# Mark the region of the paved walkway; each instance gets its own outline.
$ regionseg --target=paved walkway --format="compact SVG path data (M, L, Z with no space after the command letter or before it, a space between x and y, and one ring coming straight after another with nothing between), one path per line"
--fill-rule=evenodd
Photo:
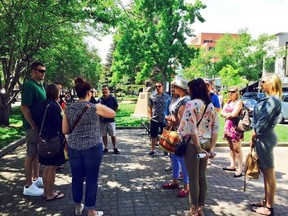
M149 139L143 130L131 129L133 130L118 130L118 146L121 151L121 155L115 155L111 152L103 157L102 167L99 182L99 192L97 198L97 209L104 211L104 215L119 216L152 216L185 215L185 211L188 210L188 198L177 198L177 190L163 190L161 187L162 183L171 179L171 173L163 170L169 163L168 157L162 157L162 152L158 151L156 156L153 158L147 156L149 149ZM74 215L74 207L71 195L71 178L69 164L65 164L64 171L57 173L56 187L65 193L65 198L58 200L48 202L40 197L24 197L22 194L24 179L23 163L25 155L25 145L22 145L12 152L3 157L0 161L0 216L12 215L31 216L39 215L54 216L69 216ZM257 181L251 181L248 186L248 191L243 193L243 178L236 179L232 177L233 173L223 172L222 167L228 164L229 156L227 148L217 148L217 157L212 161L212 165L208 167L207 175L209 186L204 214L209 216L212 215L258 215L251 212L249 202L260 200L263 196L263 181L262 177ZM278 147L275 149L276 173L278 182L274 210L276 215L288 215L288 177L287 173L288 167L288 147ZM244 156L248 153L248 147L243 148ZM87 215L86 210L83 215Z

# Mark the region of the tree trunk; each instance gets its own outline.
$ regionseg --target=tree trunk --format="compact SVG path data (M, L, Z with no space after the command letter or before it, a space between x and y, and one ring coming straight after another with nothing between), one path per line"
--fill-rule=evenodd
M9 126L9 120L11 109L11 104L7 104L7 101L4 99L6 98L4 94L2 93L0 93L0 126Z

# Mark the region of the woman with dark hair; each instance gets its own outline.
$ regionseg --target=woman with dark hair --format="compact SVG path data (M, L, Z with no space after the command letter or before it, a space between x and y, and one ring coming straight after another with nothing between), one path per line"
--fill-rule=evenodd
M95 210L98 185L98 176L103 153L103 147L102 136L100 132L100 117L109 118L115 118L115 112L111 109L99 103L93 104L89 102L93 93L90 84L80 77L75 79L75 90L79 99L66 108L63 120L63 133L67 135L68 152L72 175L72 192L73 200L76 204L75 211L75 215L81 215L84 208L84 204L82 204L84 180L86 182L85 197L85 206L88 211L88 216L98 216L103 215L103 212ZM72 126L74 125L77 119L80 119L72 132L71 131ZM85 109L86 106L87 109L81 117L79 117L81 112Z
M44 120L43 125L41 132L41 137L49 139L58 135L60 136L61 140L63 140L64 136L62 132L62 110L58 102L57 102L59 98L60 94L60 90L56 84L51 84L47 86L46 93L46 99L43 103L41 123L43 121L45 110L48 105L46 116ZM39 156L39 160L40 164L44 165L42 176L43 180L44 192L43 197L48 201L59 199L64 197L64 194L54 190L55 176L56 170L60 165L65 163L64 152L60 151L56 156L50 157L45 157Z
M190 214L194 216L199 215L203 215L203 207L205 203L207 188L206 171L208 157L214 158L214 152L219 130L219 122L218 117L210 98L207 87L203 79L199 78L188 82L189 92L191 99L186 105L179 127L178 132L181 136L187 140L190 136L191 140L188 144L184 157L185 163L189 178L189 188ZM200 159L196 158L198 153L205 153L205 157Z

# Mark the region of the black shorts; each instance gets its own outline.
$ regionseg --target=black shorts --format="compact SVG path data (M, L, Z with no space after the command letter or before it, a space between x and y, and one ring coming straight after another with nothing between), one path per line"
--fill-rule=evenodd
M163 122L156 122L151 120L150 130L150 134L151 138L157 138L158 136L158 134L162 134L163 128L165 126Z

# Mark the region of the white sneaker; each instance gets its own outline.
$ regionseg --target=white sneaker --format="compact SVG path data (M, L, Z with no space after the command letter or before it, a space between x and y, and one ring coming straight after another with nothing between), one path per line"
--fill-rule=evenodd
M43 181L42 177L38 177L37 180L33 181L34 184L38 187L43 187Z
M27 188L24 185L23 194L23 195L28 196L42 196L44 193L44 189L40 188L38 188L34 183L32 184L31 185L31 186Z
M103 216L104 214L104 212L102 211L97 211L97 216Z
M82 203L81 202L80 208L77 208L76 206L75 211L75 215L82 215L82 212L84 208L84 204Z

